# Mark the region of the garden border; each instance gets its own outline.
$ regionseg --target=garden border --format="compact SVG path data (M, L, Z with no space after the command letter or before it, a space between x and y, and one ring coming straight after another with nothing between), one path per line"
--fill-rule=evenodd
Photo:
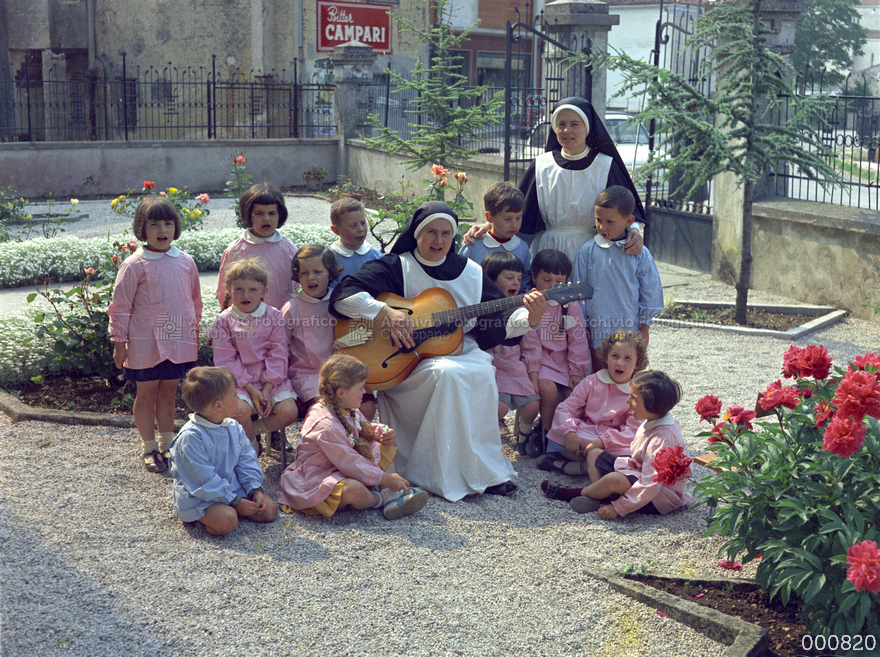
M722 657L760 657L765 651L769 642L769 635L767 630L701 605L685 600L666 592L655 589L634 579L624 578L615 571L610 569L586 566L584 573L592 577L604 581L614 590L661 611L676 621L684 624L713 640L724 644L729 647L722 653ZM757 581L742 578L708 579L700 579L688 578L692 585L726 583L757 585Z
M757 304L749 304L748 309L787 314L799 314L816 316L816 318L804 324L785 331L738 326L733 326L669 319L656 318L652 321L658 324L675 328L705 328L761 337L772 337L785 340L797 340L812 332L842 321L846 316L848 311L828 306L799 305ZM694 306L709 309L732 309L736 305L732 302L694 301L681 299L674 302L677 304Z

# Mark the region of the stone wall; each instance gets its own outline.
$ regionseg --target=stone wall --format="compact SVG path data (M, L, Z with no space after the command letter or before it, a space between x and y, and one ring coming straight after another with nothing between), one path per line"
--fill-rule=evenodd
M247 172L253 175L253 182L268 181L283 187L304 185L302 174L310 165L320 165L328 170L327 183L336 182L337 173L338 139L313 139L177 141L145 142L67 142L63 143L41 142L2 145L4 167L0 167L0 188L15 184L19 194L25 197L45 198L49 193L60 199L82 192L89 195L117 195L130 188L139 189L144 180L153 180L159 188L187 186L197 192L217 192L222 190L229 177L233 157L242 151L247 159ZM81 187L90 175L94 184Z

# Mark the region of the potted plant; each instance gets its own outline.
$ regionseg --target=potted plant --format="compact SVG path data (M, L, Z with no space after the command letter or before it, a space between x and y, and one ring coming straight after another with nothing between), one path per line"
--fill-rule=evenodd
M324 167L316 165L313 165L304 171L303 176L306 182L307 186L310 190L319 190L323 181L328 173Z

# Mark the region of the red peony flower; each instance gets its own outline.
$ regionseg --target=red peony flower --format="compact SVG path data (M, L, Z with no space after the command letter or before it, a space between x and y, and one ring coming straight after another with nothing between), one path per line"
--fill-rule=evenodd
M781 406L791 409L797 409L799 388L788 386L783 387L780 380L777 381L769 385L767 389L761 395L759 401L760 407L766 410L779 406Z
M151 181L144 181L143 186L144 189L152 189L156 187L155 182Z
M242 164L246 163L246 159L244 156L240 155L236 157L233 159L234 164Z
M747 429L752 430L751 420L755 419L756 415L755 411L745 409L741 406L737 405L730 405L724 415L724 419L734 424L743 424Z
M826 428L823 437L823 450L836 454L846 458L860 450L863 444L867 428L862 424L861 418L843 417L839 414L834 416Z
M734 561L719 561L717 565L725 569L732 570L741 570L741 566L740 562Z
M703 397L696 403L695 408L696 412L701 416L700 422L705 421L703 420L710 421L716 419L720 416L722 404L719 398L713 395L707 395Z
M814 387L807 385L803 385L805 386L800 387L800 396L804 399L808 399L812 397L815 391Z
M798 376L799 371L796 363L801 352L800 348L792 344L783 356L783 364L782 369L783 373L786 378L794 378Z
M871 352L855 358L851 364L850 369L857 369L864 370L868 367L874 367L875 371L880 370L880 354Z
M716 424L711 431L712 435L708 437L707 444L711 445L715 443L722 442L732 445L731 437L736 436L746 429L745 425L729 423L723 421Z
M824 426L830 417L834 416L834 408L830 402L822 402L813 406L813 411L817 413L817 416L815 426L820 428Z
M857 591L867 590L875 594L880 592L880 552L875 541L866 540L855 544L847 550L847 562L850 566L847 572L847 578L855 587Z
M849 369L835 391L834 403L838 410L838 415L856 417L860 419L866 414L876 418L880 419L880 382L878 378L880 374L859 370Z
M673 486L679 479L691 476L690 466L693 460L685 455L682 446L663 448L656 454L655 459L650 463L656 470L652 481L662 483L668 486Z

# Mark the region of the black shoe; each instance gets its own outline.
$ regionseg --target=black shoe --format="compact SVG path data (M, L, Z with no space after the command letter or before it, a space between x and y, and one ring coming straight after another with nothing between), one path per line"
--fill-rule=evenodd
M564 471L559 469L555 464L558 459L554 458L550 453L542 456L537 460L536 464L539 470L555 472L564 474Z
M527 449L527 445L533 432L529 432L523 433L517 427L516 441L518 454L524 456L528 455Z
M280 452L282 448L282 443L284 446L284 450L288 453L293 453L294 449L287 440L283 433L280 431L273 431L271 434L270 442L272 450Z
M484 490L485 494L503 496L510 496L517 490L517 486L511 482L503 482L503 483L488 487Z

